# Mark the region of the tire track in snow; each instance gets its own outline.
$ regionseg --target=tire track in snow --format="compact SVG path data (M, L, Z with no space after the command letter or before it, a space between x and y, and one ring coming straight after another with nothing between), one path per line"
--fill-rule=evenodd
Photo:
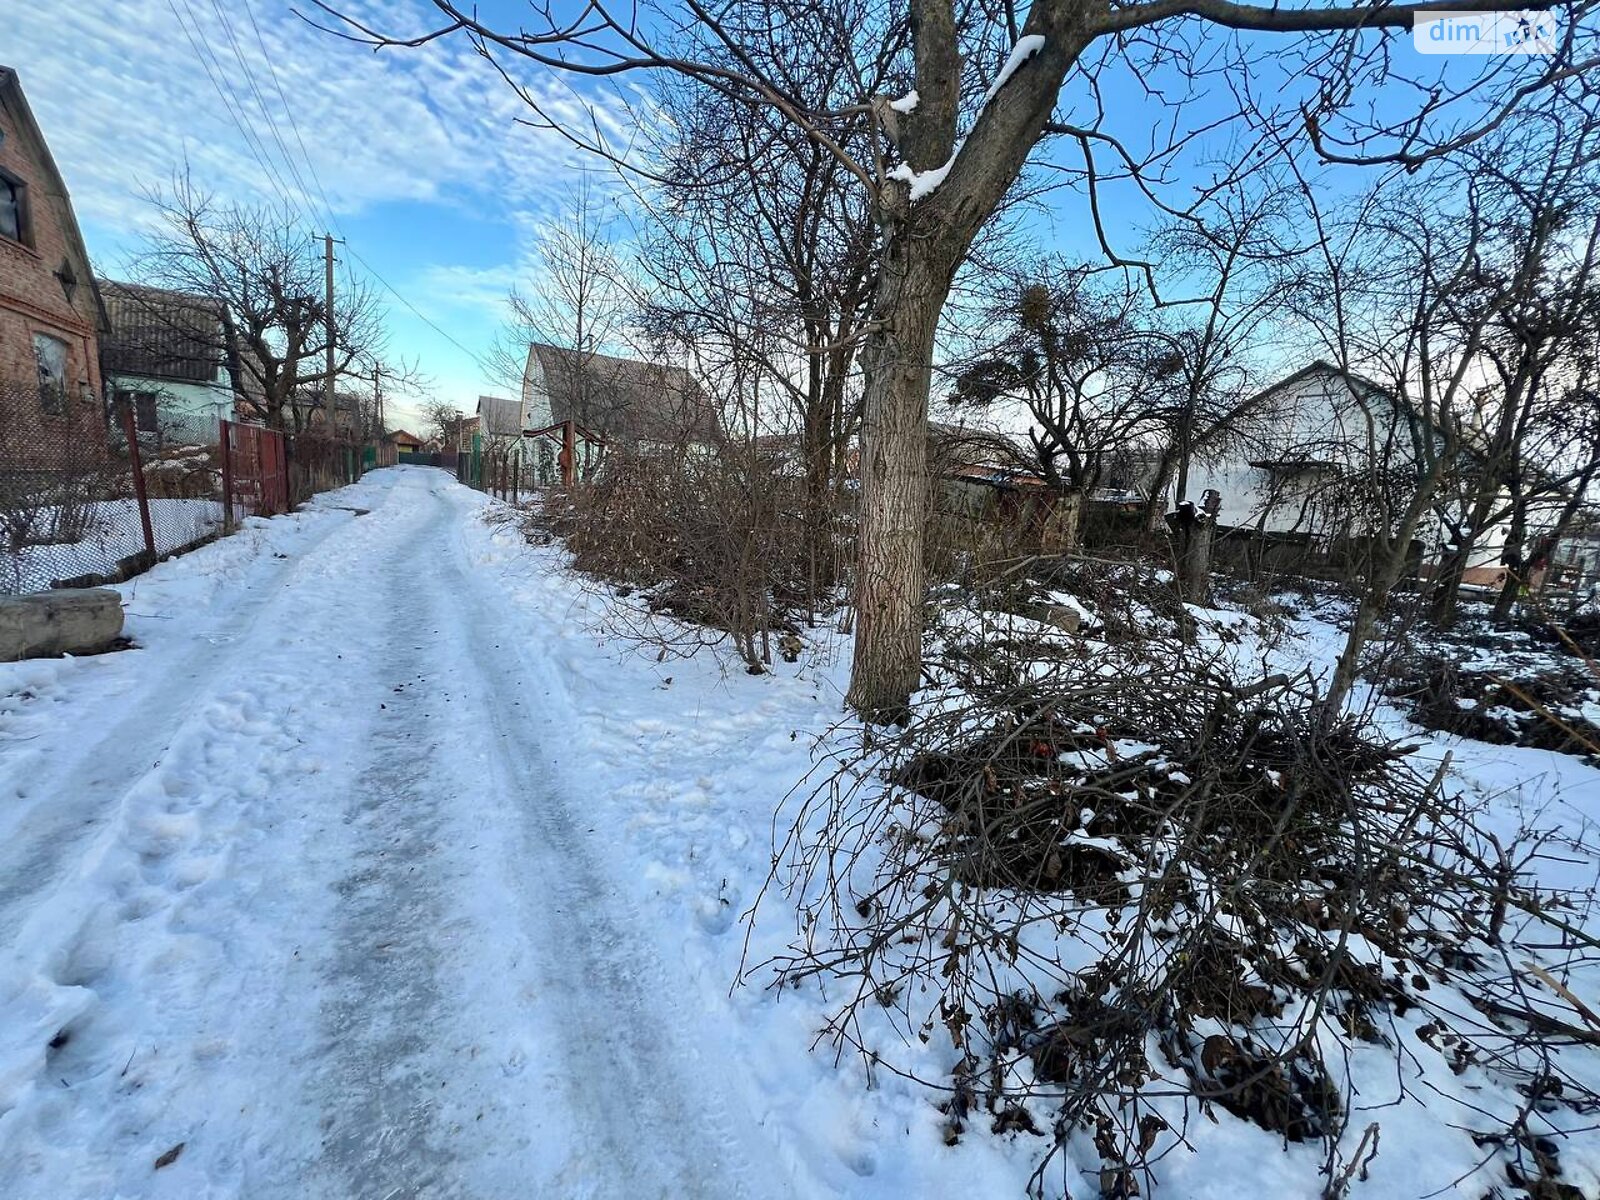
M615 836L581 822L578 797L568 796L547 765L550 740L560 738L559 725L539 718L526 684L541 680L547 665L534 669L529 660L546 648L520 646L493 602L502 598L493 576L473 572L458 528L448 554L462 576L477 585L463 590L466 619L454 625L462 662L472 664L472 690L484 696L497 750L491 757L506 832L502 870L528 882L507 887L530 936L545 1003L541 1011L557 1033L560 1090L584 1141L572 1146L542 1194L591 1197L750 1197L781 1194L764 1168L770 1148L746 1111L734 1103L724 1087L738 1064L717 1056L692 1027L695 1014L684 1011L676 984L631 906L588 846L590 838Z
M334 885L342 916L333 955L322 971L324 1042L313 1085L313 1101L323 1109L323 1148L311 1174L323 1187L314 1194L377 1199L460 1196L442 1093L450 1082L434 1051L438 1027L451 1011L444 992L438 939L448 920L440 850L451 834L439 791L426 767L441 750L425 706L441 699L428 691L437 664L410 657L411 636L427 638L440 620L433 587L417 573L432 570L427 554L418 569L390 573L372 610L386 622L380 649L394 660L368 703L385 705L364 751L369 763L358 777L343 818L361 838L349 871ZM430 490L423 502L436 508L411 544L425 548L438 539L444 514Z
M673 1026L685 1018L645 932L583 842L591 835L547 769L542 717L498 603L498 585L465 562L459 524L476 517L478 499L441 480L425 500L434 510L380 604L393 624L393 692L350 807L366 836L357 864L340 886L347 910L323 1005L326 1051L306 1101L321 1107L326 1134L308 1195L383 1200L400 1197L729 1198L767 1195L753 1157L749 1114L729 1103L720 1080L731 1069Z

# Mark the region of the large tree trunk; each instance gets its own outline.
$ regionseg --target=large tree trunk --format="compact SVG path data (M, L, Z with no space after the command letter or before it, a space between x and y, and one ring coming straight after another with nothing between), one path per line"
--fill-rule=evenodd
M1431 586L1430 615L1433 622L1441 628L1450 628L1454 623L1458 608L1460 589L1463 584L1466 565L1475 544L1475 538L1458 539L1456 550L1444 555L1432 577Z
M1505 577L1491 615L1497 621L1504 621L1510 618L1513 605L1529 579L1524 545L1527 539L1527 502L1518 497L1514 500L1510 526L1503 550L1503 560L1506 566Z
M1168 487L1172 485L1176 472L1176 451L1170 447L1163 451L1150 494L1145 501L1142 517L1142 528L1147 533L1160 533L1164 528L1166 514L1179 498L1175 492L1170 506L1166 494Z
M903 235L892 236L886 249L876 311L884 326L864 345L862 359L866 378L861 436L861 510L855 598L856 634L848 703L865 716L878 719L898 719L920 680L922 612L925 584L924 535L930 490L927 466L927 413L935 335L956 262L930 254L929 239Z
M1329 690L1322 703L1323 721L1330 725L1342 717L1344 708L1359 676L1361 655L1387 610L1394 589L1407 569L1410 559L1409 547L1423 518L1429 509L1439 486L1440 472L1436 466L1419 484L1418 488L1392 539L1376 536L1371 540L1369 552L1373 557L1368 568L1368 585L1364 591L1331 678Z
M906 164L918 172L941 171L940 181L916 190L902 177L887 183L878 199L878 216L886 231L872 316L876 327L863 348L862 489L856 600L856 639L848 702L867 717L900 716L920 679L925 523L928 500L926 418L936 326L957 268L1021 171L1048 119L1067 71L1089 41L1086 0L1032 7L1023 30L1032 45L993 94L959 148L956 137L962 67L954 0L911 0L917 105L902 121L901 149Z

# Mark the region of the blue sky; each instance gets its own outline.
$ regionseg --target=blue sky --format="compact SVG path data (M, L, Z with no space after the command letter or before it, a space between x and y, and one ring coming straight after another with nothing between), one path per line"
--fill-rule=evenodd
M301 211L308 232L331 228L349 242L340 252L348 269L385 280L405 301L389 296L393 353L418 361L438 397L470 410L479 391L507 392L508 382L488 377L482 364L502 327L507 289L529 279L540 227L580 171L598 169L555 135L518 123L528 109L461 38L382 55L318 31L293 14L290 0L2 0L8 26L0 57L16 69L72 192L90 250L103 274L117 278L151 218L143 193L187 164L199 182L227 200L287 202ZM615 139L629 136L629 115L612 91L578 95L568 80L545 74L524 79L544 104L579 122L590 100ZM1031 218L1044 240L1091 257L1096 251L1080 201L1058 193L1049 214ZM1102 79L1110 107L1136 138L1164 117L1125 70L1115 69ZM1281 103L1307 87L1295 54L1274 46L1252 70L1252 83ZM347 6L388 28L422 30L432 8L421 0L347 0ZM1136 249L1140 207L1118 197L1107 218L1120 227L1119 249ZM526 0L483 0L479 10L491 25L515 26L527 14ZM1443 69L1439 60L1419 62L1405 34L1392 47L1400 69L1427 77ZM1229 97L1192 94L1185 119L1199 120ZM1197 177L1180 171L1179 188Z
M501 327L503 295L529 263L540 222L583 164L553 135L519 125L521 101L460 42L382 56L321 33L294 16L288 0L6 0L5 64L16 69L69 187L91 253L103 274L116 278L151 219L144 191L169 179L187 161L197 180L226 199L294 203L313 232L330 227L349 241L348 267L370 277L368 264L448 339L389 294L393 352L419 360L437 395L470 409L479 390L505 390L478 365ZM544 98L578 112L577 99L560 80L541 81ZM410 0L368 0L367 11L422 15ZM483 11L514 12L518 0L498 0ZM208 65L229 99L225 103L203 66ZM289 122L280 86L296 110ZM295 167L284 164L280 136Z

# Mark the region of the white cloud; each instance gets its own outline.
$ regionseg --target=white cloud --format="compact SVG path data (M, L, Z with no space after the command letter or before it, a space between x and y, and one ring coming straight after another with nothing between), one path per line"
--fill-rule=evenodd
M387 199L469 204L484 197L535 208L579 163L559 136L518 124L528 109L464 41L445 41L418 50L376 52L321 32L294 15L286 0L82 0L73 4L10 3L6 54L19 72L83 216L104 224L139 219L141 190L164 182L186 157L202 182L238 199L272 198L283 189L310 213L322 208L318 179L339 216ZM535 96L571 117L583 106L560 79L531 80ZM404 28L420 28L426 16L416 5L400 4L381 10ZM294 106L295 122L289 122L279 87ZM623 127L609 112L601 120L614 131ZM301 178L283 162L285 151Z
M528 272L519 261L483 268L454 264L432 265L416 276L417 291L430 305L448 308L497 325L511 317L508 295L514 285L527 280Z
M513 230L507 263L475 268L436 260L407 275L386 264L371 247L357 248L415 305L474 351L486 349L503 311L503 297L529 259L539 223L578 172L595 166L556 133L528 127L529 108L463 40L449 39L415 50L374 51L314 28L291 11L291 0L1 0L6 10L3 58L18 74L70 189L96 258L113 263L132 246L150 215L143 193L166 183L186 161L200 185L234 202L280 202L283 191L304 213L308 229L321 231L330 205L336 223L391 201L439 205L442 220L466 211ZM631 126L625 104L610 93L594 93L592 109L568 81L540 73L522 81L539 103L565 122L597 123L606 136L625 143ZM423 30L436 12L423 0L351 0L352 11L388 28ZM440 364L453 387L466 384L459 354ZM399 326L413 323L397 310Z

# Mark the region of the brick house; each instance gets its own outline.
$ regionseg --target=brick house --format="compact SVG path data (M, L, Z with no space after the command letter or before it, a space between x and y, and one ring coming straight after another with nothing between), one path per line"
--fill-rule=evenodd
M99 338L109 326L65 184L29 108L16 72L0 65L0 455L9 467L35 470L82 466L107 454L107 430L101 392Z

